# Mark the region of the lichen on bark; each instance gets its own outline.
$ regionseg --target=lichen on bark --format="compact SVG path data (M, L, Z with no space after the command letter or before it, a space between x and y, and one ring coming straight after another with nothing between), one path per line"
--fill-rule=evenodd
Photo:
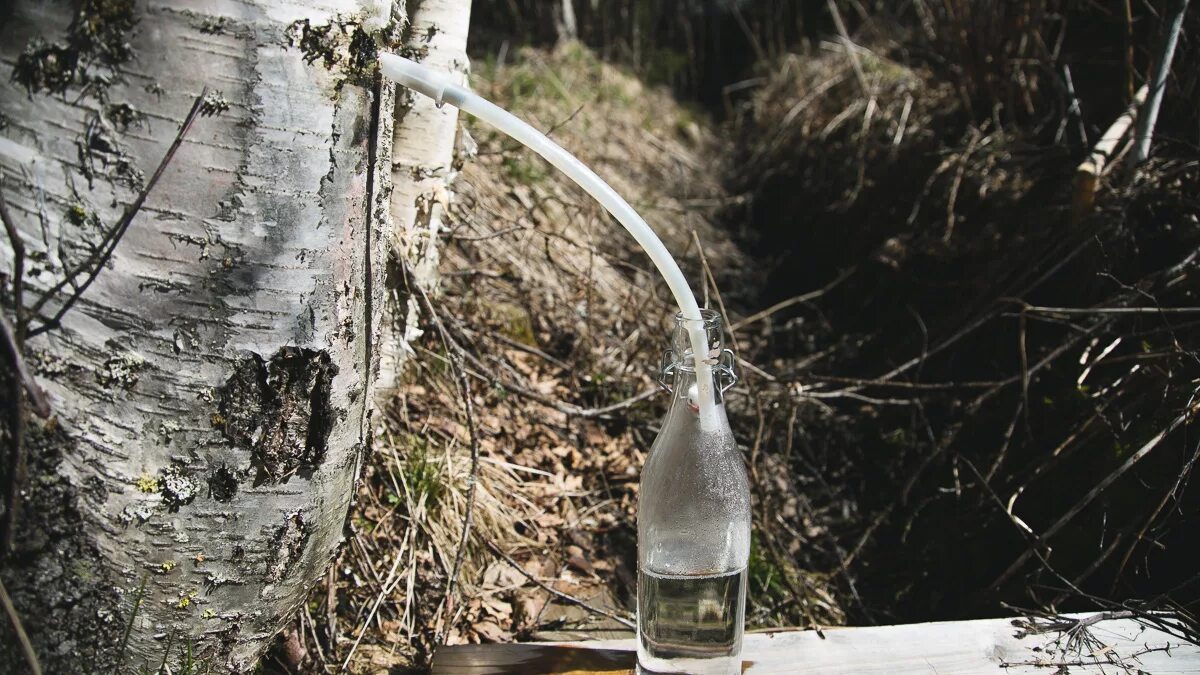
M308 19L296 21L290 26L291 46L303 51L305 61L311 64L320 61L327 70L337 70L340 76L338 88L348 83L366 87L373 86L377 70L378 45L375 38L363 27L361 22L340 17L326 24L314 24Z
M0 563L0 573L29 635L42 649L39 654L45 673L81 672L80 663L86 663L90 672L114 672L120 639L131 603L108 572L100 551L86 532L82 511L97 508L107 497L105 485L100 479L87 479L82 486L75 485L59 471L64 455L76 443L53 418L44 423L28 419L25 438L29 477L21 510L20 532L14 543L14 551ZM26 672L27 666L17 642L6 635L0 642L0 673Z
M62 42L47 43L41 36L32 38L16 62L12 76L30 95L43 91L61 93L74 84L104 88L109 84L112 75L96 67L101 66L111 70L133 58L134 52L127 35L138 24L134 0L83 0Z

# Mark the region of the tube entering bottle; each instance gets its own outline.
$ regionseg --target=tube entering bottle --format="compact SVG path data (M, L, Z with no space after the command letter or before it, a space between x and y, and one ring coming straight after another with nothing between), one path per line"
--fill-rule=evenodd
M394 54L380 52L379 59L382 75L440 103L448 103L484 121L531 149L565 174L594 198L630 233L649 256L667 283L684 317L689 320L689 336L697 372L701 430L714 433L720 429L709 348L698 303L677 263L652 229L616 191L577 158L525 122L453 81L450 76Z

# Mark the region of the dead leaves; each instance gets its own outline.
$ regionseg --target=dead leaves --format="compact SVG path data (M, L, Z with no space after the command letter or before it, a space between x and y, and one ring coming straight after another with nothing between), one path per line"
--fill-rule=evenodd
M498 138L479 133L480 157L465 166L448 209L440 295L433 302L446 329L474 360L468 366L481 462L474 519L477 531L521 564L533 578L563 593L604 600L606 607L617 607L633 588L635 503L638 474L653 433L646 428L662 414L664 401L639 402L612 420L573 418L562 410L604 408L654 386L649 368L666 342L671 299L633 243L594 204L560 176L527 170L530 158L512 154ZM584 610L563 611L559 600L472 540L456 596L443 605L448 562L454 559L464 514L465 459L470 441L459 391L436 330L428 330L418 342L407 379L389 410L356 506L363 544L349 553L357 582L342 581L341 630L358 630L362 612L381 592L371 580L388 572L378 568L408 535L413 551L404 567L406 576L387 597L363 642L386 642L399 661L419 661L433 650L432 639L444 627L448 644L498 642L587 619ZM696 229L713 264L727 263L737 250L697 205L721 191L707 168L721 153L701 157L702 144L684 145L676 136L665 93L646 91L656 102L655 130L647 135L644 108L606 99L580 109L555 97L523 101L539 119L560 120L578 113L555 137L612 176L618 189L638 202L658 205L656 225L674 247L685 248ZM569 59L554 66L562 76L592 77ZM420 501L420 468L441 485ZM624 74L612 73L628 86L640 86ZM516 62L502 71L509 75L521 67ZM409 460L421 452L425 463Z

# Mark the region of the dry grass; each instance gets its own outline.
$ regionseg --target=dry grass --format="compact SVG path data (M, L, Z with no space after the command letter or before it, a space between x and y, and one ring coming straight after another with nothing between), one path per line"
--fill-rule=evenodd
M633 534L637 477L663 404L647 396L656 390L654 367L666 340L672 305L669 294L636 244L585 195L538 159L485 127L469 122L479 152L463 169L444 240L435 321L429 316L406 380L382 420L352 518L352 537L326 585L314 593L298 630L313 664L330 671L347 660L353 672L425 662L441 639L447 644L512 640L548 629L570 628L554 605L564 603L520 572L564 594L586 598L608 612L623 613L632 595L636 562ZM699 280L695 241L702 243L708 262L718 269L742 270L736 247L712 224L714 212L728 201L716 181L723 147L703 119L573 44L552 52L524 50L505 64L477 63L473 86L544 130L604 176L643 213ZM471 423L480 455L472 525L456 590L446 597L469 502ZM458 357L471 391L473 414L468 422L458 370ZM488 549L493 545L522 567L520 571ZM609 625L599 618L581 626Z
M720 136L704 119L574 45L476 64L475 87L544 130L604 176L648 217L700 288L702 251L722 293L708 299L732 312L745 383L730 405L734 427L746 447L756 500L750 617L752 625L814 625L946 617L947 611L994 612L1000 599L1025 598L1050 609L1077 595L1069 585L1110 578L1130 598L1143 581L1127 569L1155 552L1155 537L1190 507L1180 500L1194 457L1175 431L1158 450L1134 453L1181 414L1192 415L1196 357L1187 347L1194 323L1154 312L1157 305L1187 309L1195 260L1181 260L1168 241L1193 242L1161 222L1195 222L1196 164L1167 158L1112 180L1093 219L1068 228L1071 144L1045 145L1062 121L1035 99L1036 116L991 114L1011 83L1046 76L1006 42L981 46L1008 54L989 74L946 77L937 64L906 57L904 41L856 33L861 44L821 43L775 63ZM619 614L629 605L635 576L634 517L639 469L662 407L650 395L673 304L645 257L596 204L534 157L483 126L468 123L479 152L463 169L443 243L441 286L408 379L385 418L355 511L353 541L300 622L311 659L332 669L361 640L350 666L358 671L425 662L437 644L525 639L564 625L549 587ZM472 443L478 447L474 519L456 591L447 594L469 501ZM949 586L991 590L942 596L928 591L944 579ZM714 222L743 223L741 247ZM1085 560L1064 553L1093 548L1097 536L1107 548ZM1145 313L1088 312L1092 308L1142 308ZM1035 538L1042 535L1062 541L1054 553ZM465 411L463 377L470 388L473 417Z

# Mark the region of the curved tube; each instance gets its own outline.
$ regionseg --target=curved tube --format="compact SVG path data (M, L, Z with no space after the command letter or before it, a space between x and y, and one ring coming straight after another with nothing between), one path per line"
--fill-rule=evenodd
M582 162L534 128L508 112L455 83L445 74L390 53L379 53L379 61L383 75L399 84L431 98L439 105L448 103L483 120L529 148L564 173L594 198L625 227L649 256L667 283L684 317L697 323L689 332L697 373L701 429L707 431L717 431L720 427L714 392L712 369L714 359L708 357L708 346L699 307L685 277L674 259L653 230L619 194Z

